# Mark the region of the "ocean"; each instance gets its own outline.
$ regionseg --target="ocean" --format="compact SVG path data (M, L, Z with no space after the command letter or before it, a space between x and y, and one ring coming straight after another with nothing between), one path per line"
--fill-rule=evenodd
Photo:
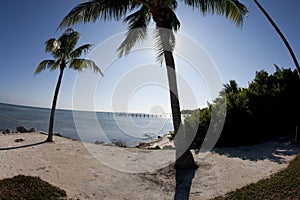
M92 143L98 142L108 143L121 142L129 146L135 146L143 142L149 142L154 140L161 136L168 134L173 128L171 119L161 116L136 113L123 113L101 112L63 110L57 109L55 115L54 133L59 133L65 137ZM0 131L3 131L8 128L15 130L19 126L24 126L29 129L31 128L35 128L39 131L48 132L49 118L51 109L7 104L0 103Z

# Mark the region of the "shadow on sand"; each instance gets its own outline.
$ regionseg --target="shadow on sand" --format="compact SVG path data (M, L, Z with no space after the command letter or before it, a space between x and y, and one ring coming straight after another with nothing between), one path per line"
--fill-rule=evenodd
M253 161L264 160L268 160L281 164L287 162L281 157L284 156L290 156L295 155L300 153L300 144L295 144L291 138L281 138L275 140L256 145L250 146L239 147L233 148L235 147L225 148L214 148L213 152L230 157L240 158L240 159Z
M43 142L38 142L36 143L23 145L19 146L9 147L0 148L0 151L9 150L19 149L24 148L35 146L36 146L46 143L45 141L41 141Z
M194 177L195 173L199 166L196 164L193 156L189 149L188 151L187 151L183 154L179 156L178 157L174 165L175 169L176 186L175 189L174 200L188 200L190 195L191 185L192 187L192 181Z
M192 182L193 179L196 171L198 169L194 168L196 169L176 169L176 187L175 191L174 200L188 200L189 198Z

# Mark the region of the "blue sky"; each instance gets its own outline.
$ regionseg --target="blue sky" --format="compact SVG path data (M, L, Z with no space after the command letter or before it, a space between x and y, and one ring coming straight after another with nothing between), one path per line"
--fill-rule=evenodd
M0 102L43 107L51 107L54 88L58 77L58 72L45 71L37 75L32 74L41 60L50 58L50 56L44 53L44 43L47 39L60 36L62 32L55 30L62 19L81 0L52 0L46 1L30 0L26 1L12 0L2 3L0 10L1 24L1 42L0 53L1 57ZM254 77L256 71L263 69L271 73L275 70L273 64L286 68L294 68L293 63L284 45L271 26L252 1L241 0L248 8L250 12L248 17L246 17L242 28L237 28L229 21L223 17L207 15L203 17L199 12L186 7L179 2L179 6L177 10L177 15L181 22L180 34L188 37L204 49L215 64L224 84L233 79L237 81L240 86L245 87ZM65 72L58 102L58 107L65 109L97 110L106 111L157 112L169 112L169 101L168 92L164 85L152 84L133 87L126 96L115 94L119 86L124 84L123 79L133 83L125 76L144 67L152 69L155 74L161 73L160 77L163 83L165 70L155 62L155 53L151 49L143 52L134 52L125 58L117 59L105 70L105 76L100 78L85 72L79 75L70 69ZM275 1L259 0L279 26L289 41L298 58L300 54L300 25L298 21L300 17L298 10L300 4L298 0ZM191 109L205 106L207 101L211 101L214 95L210 95L205 85L205 77L196 77L186 61L178 56L176 62L178 71L183 77L180 86L181 105L183 109ZM94 44L95 49L105 41L110 40L114 35L126 30L126 26L121 22L108 22L104 23L100 21L94 24L77 25L73 27L82 34L78 45L88 43ZM90 76L95 78L95 85L90 86L94 89L87 100L82 93L75 95L79 76L87 76L91 80ZM185 92L185 80L194 93L195 99ZM123 107L118 107L120 102L124 103Z

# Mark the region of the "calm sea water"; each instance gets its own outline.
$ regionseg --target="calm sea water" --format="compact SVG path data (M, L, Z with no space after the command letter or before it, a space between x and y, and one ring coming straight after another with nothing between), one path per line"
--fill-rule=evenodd
M54 131L63 135L63 136L92 143L96 142L96 141L108 143L119 141L121 141L129 146L133 146L137 145L141 142L148 142L154 140L158 137L169 133L173 128L170 118L163 118L155 116L142 115L123 113L92 112L82 111L60 110L56 110L55 119ZM39 131L47 132L49 123L50 109L6 104L0 103L0 131L9 128L16 131L16 127L21 125L30 128L34 127Z

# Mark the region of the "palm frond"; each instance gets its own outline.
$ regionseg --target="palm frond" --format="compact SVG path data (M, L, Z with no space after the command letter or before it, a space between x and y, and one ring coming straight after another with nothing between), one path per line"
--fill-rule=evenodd
M180 22L175 13L171 8L169 8L169 12L171 16L171 19L170 24L171 28L175 31L179 30L180 26Z
M155 47L157 51L157 58L156 58L159 63L162 64L164 60L164 51L174 52L175 44L176 41L175 36L173 31L169 29L161 28L157 27L155 31Z
M161 2L159 7L154 10L160 10L160 12L163 12L165 16L165 18L160 18L160 21L164 24L166 24L167 22L168 27L161 27L164 28L169 28L175 31L179 30L180 26L180 22L177 17L174 11L177 7L177 1L171 0L167 0ZM152 13L153 15L153 17L155 17L154 15L156 14Z
M94 61L89 60L85 59L73 59L70 64L69 67L71 69L79 71L84 71L85 69L89 69L96 73L98 73L103 76L104 76L100 68L96 65Z
M86 44L84 45L83 45L77 48L73 51L70 53L70 58L72 59L80 57L83 53L88 53L90 50L92 46L91 44Z
M131 14L124 19L124 22L128 23L128 32L126 33L126 37L117 50L119 52L119 56L122 56L128 54L129 52L136 43L145 39L147 35L147 27L151 19L150 15L149 14L148 8L144 6L142 6L139 10Z
M54 71L59 68L62 62L62 61L63 60L60 59L56 60L54 64L50 67L50 71Z
M216 14L226 15L225 16L238 26L242 26L243 24L243 17L247 15L248 13L248 9L243 4L236 0L229 0L225 1L225 10L222 11Z
M64 18L60 24L58 28L61 29L63 28L72 26L79 23L95 22L99 19L108 20L114 19L119 21L121 17L125 15L128 10L131 10L141 4L128 0L89 0L91 1L81 3L72 9Z
M80 36L79 32L75 31L71 28L69 28L59 37L58 41L60 45L62 53L62 54L67 55L69 55L74 49L80 37Z
M186 5L199 9L202 13L204 15L208 13L222 15L228 18L229 19L238 26L242 26L243 22L243 17L247 15L248 14L248 10L245 5L241 3L237 0L182 0Z
M67 48L67 54L70 54L73 50L74 52L75 46L76 46L78 42L80 37L80 33L75 31L71 33L68 38L67 45L66 44Z
M52 38L48 40L45 42L45 52L48 53L52 53L56 51L59 47L59 45L56 39L54 38Z
M34 73L36 74L39 73L44 70L48 68L50 68L55 64L55 60L43 60L38 66L35 71Z
M178 4L177 1L171 0L166 0L163 2L167 5L169 5L167 6L173 10L176 10Z

